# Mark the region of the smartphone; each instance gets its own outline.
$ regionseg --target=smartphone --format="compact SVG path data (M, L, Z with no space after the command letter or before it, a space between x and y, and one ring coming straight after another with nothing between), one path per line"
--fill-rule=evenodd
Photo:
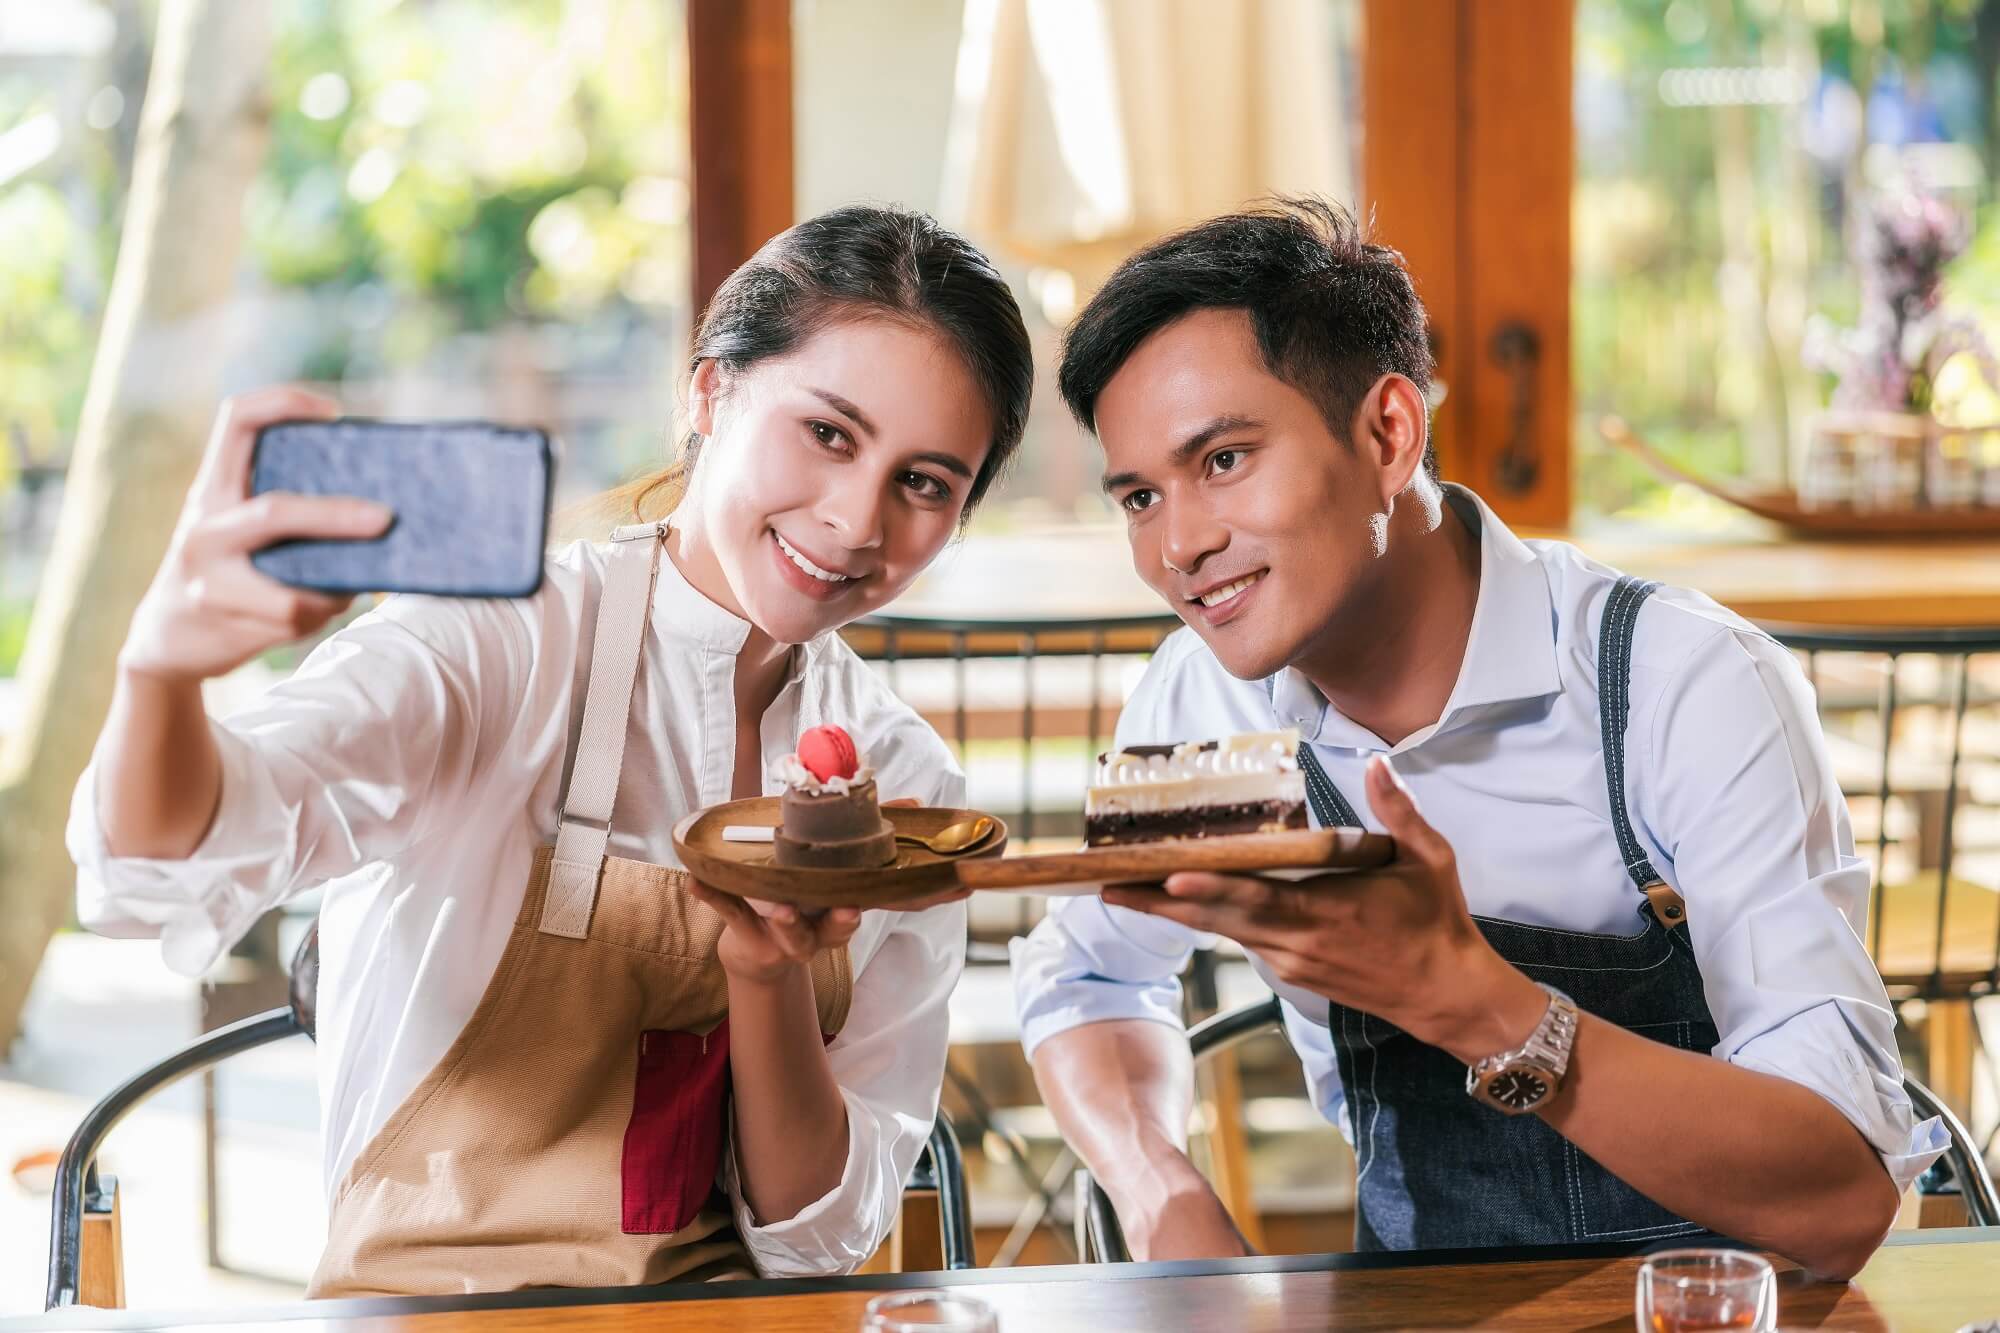
M553 460L549 438L542 430L476 422L402 422L343 418L275 423L262 429L254 441L250 485L252 495L273 491L370 499L389 506L396 516L384 536L362 540L285 540L251 554L254 567L289 585L328 593L401 592L464 597L526 597L540 587L551 503Z

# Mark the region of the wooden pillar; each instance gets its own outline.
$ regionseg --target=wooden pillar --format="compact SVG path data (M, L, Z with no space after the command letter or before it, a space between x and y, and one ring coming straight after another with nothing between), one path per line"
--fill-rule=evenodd
M1975 1057L1979 1046L1971 1000L1965 999L1930 1000L1925 1009L1924 1037L1927 1053L1926 1083L1935 1096L1965 1121L1970 1122Z
M790 0L686 0L690 93L692 257L692 308L701 312L723 279L767 240L793 223L793 144Z
M1217 1194L1253 1250L1261 1251L1266 1247L1263 1219L1257 1207L1250 1169L1248 1141L1240 1070L1235 1050L1224 1049L1208 1057L1196 1070L1197 1089L1208 1122L1209 1174Z
M1381 239L1404 253L1429 312L1447 399L1437 414L1435 436L1443 476L1473 487L1510 523L1554 528L1568 523L1570 494L1571 404L1569 343L1573 0L1367 0L1363 46L1364 138L1361 196Z

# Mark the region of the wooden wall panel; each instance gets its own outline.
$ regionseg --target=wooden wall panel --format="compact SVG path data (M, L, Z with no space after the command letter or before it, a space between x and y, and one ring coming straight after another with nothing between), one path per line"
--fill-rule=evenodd
M1460 0L1367 0L1362 41L1363 154L1360 187L1363 206L1372 215L1377 238L1402 252L1431 318L1439 377L1454 395L1469 374L1460 291L1460 233L1454 207L1461 154L1461 110L1457 84L1462 25ZM1456 479L1470 476L1455 404L1435 418L1433 437L1443 475Z
M1363 194L1382 239L1404 251L1432 318L1448 400L1438 414L1436 436L1443 475L1476 488L1513 524L1555 527L1568 522L1570 490L1569 210L1573 175L1573 0L1367 0L1363 46L1364 117ZM1516 431L1517 377L1496 352L1495 337L1510 323L1531 333L1536 350L1522 444L1510 457L1532 464L1532 477L1507 466Z
M793 223L793 136L791 0L686 0L690 106L693 271L691 295L695 311L703 310L720 282L766 240Z

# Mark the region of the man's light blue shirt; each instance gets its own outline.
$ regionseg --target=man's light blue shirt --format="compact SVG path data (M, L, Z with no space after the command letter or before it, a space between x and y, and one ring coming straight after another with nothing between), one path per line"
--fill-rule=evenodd
M1855 852L1847 808L1834 779L1810 686L1790 652L1702 593L1662 587L1638 617L1626 748L1628 800L1635 832L1657 871L1683 895L1709 1007L1721 1037L1715 1057L1795 1081L1829 1100L1873 1145L1901 1191L1942 1151L1948 1140L1939 1121L1916 1122L1903 1086L1891 1004L1862 942L1871 874ZM1641 898L1623 866L1609 815L1597 697L1597 630L1616 572L1562 542L1519 540L1471 491L1447 486L1448 507L1480 533L1480 586L1464 663L1440 720L1392 746L1339 713L1294 669L1266 682L1232 678L1190 629L1163 643L1118 721L1117 745L1168 742L1295 726L1370 829L1382 827L1365 805L1363 771L1372 755L1389 754L1429 820L1453 845L1473 913L1558 930L1637 934ZM1085 898L1054 900L1048 918L1013 947L1013 975L1024 1047L1088 1022L1133 1018L1181 1024L1179 973L1204 938L1192 929ZM1343 1124L1343 1098L1326 1029L1327 1000L1280 982L1253 952L1250 961L1285 1002L1286 1027L1322 1113Z

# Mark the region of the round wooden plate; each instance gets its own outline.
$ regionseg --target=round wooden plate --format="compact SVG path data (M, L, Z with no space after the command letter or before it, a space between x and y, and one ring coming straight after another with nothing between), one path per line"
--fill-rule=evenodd
M1387 836L1348 827L1230 835L1211 838L1090 848L961 863L956 868L958 883L974 889L1028 889L1047 894L1093 894L1107 884L1157 883L1176 871L1239 873L1373 868L1387 863L1395 856L1395 841Z
M731 894L812 907L887 907L959 888L957 868L975 859L997 857L1007 843L1007 826L996 818L997 830L981 848L949 858L912 844L900 843L894 865L860 869L821 869L777 866L770 843L726 842L721 835L727 825L780 825L780 797L762 797L725 803L684 817L672 831L674 848L686 870L704 884ZM884 806L881 812L898 831L930 837L954 823L978 817L984 812L952 808Z

